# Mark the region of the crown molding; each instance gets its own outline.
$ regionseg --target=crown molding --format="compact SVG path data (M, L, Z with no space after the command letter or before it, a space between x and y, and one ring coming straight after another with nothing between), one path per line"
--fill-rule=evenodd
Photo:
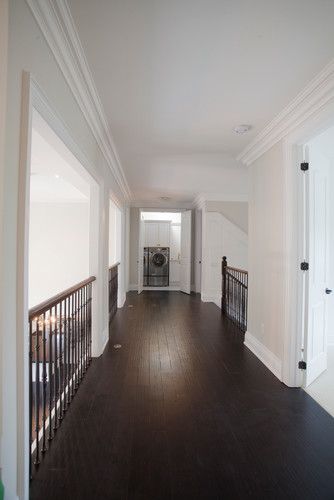
M59 0L55 2L51 0L26 0L73 94L78 104L119 187L126 201L131 199L131 192L121 165L120 159L117 153L103 108L80 40L71 14L66 0Z
M139 200L134 200L128 205L132 208L138 208L150 210L165 211L170 212L194 208L192 202L171 202L163 204L161 202L152 200L141 200L137 199Z
M334 98L334 60L332 60L316 77L312 79L306 87L276 116L238 156L237 160L249 165L273 146L277 142L286 136L312 116L322 109L328 102Z
M199 194L194 198L193 203L193 207L199 210L204 209L205 207L205 202L206 200L204 195L200 194Z
M205 208L205 203L209 201L213 201L218 202L220 201L225 202L248 202L248 195L244 194L234 194L228 193L230 194L218 193L201 193L196 196L193 201L193 207L200 209Z

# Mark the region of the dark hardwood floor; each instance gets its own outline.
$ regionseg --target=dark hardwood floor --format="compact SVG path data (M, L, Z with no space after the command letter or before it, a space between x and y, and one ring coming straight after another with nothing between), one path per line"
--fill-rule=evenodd
M143 292L140 296L130 292L124 308L118 312L112 324L111 339L103 355L94 361L85 378L51 447L31 484L31 500L140 499L334 499L334 420L302 390L288 388L279 382L249 350L243 346L240 332L221 318L220 311L215 305L201 302L199 298L175 292ZM115 343L122 343L120 351L113 348Z

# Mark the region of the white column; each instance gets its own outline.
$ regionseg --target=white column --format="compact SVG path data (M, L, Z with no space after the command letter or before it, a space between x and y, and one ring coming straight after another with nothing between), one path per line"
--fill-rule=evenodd
M108 275L109 253L109 193L104 184L97 186L92 186L91 193L90 232L90 274L95 276L96 280L93 284L92 319L92 353L93 357L97 357L101 355L108 339Z

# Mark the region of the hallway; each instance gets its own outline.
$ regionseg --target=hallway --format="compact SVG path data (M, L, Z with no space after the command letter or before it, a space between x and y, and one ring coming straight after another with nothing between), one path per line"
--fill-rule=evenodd
M219 309L213 303L202 303L198 296L189 296L176 292L145 292L140 295L129 293L125 307L117 313L112 325L113 332L104 354L94 361L76 395L65 419L31 486L31 500L138 499L224 499L253 498L330 499L334 497L334 420L302 390L288 388L279 382L243 344L240 333L222 319ZM117 342L123 345L118 351L112 347Z

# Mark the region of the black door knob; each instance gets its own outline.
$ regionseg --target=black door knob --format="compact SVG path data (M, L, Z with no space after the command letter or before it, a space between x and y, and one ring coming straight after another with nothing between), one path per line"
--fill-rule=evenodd
M325 294L331 294L332 292L332 290L327 288L326 288L325 292L327 293Z

